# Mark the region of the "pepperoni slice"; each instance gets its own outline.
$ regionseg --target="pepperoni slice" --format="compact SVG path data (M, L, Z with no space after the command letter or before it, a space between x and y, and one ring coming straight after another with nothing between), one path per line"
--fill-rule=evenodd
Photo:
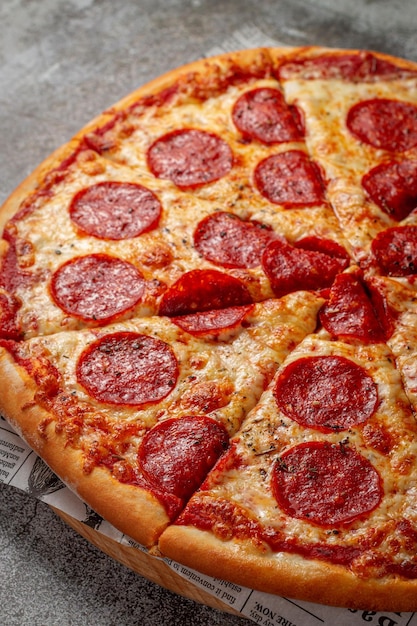
M338 259L347 267L350 262L350 257L345 248L335 241L330 239L313 236L307 236L294 242L295 247L307 250L319 252Z
M134 332L116 332L101 338L84 350L77 364L77 379L90 395L101 402L116 405L140 406L159 402L169 394L175 386L178 376L178 363L172 348L160 339Z
M313 442L300 444L283 453L274 467L272 481L273 493L280 507L289 515L325 527L347 524L371 512L380 504L383 494L381 477L371 463L356 451L342 444L331 444L327 442Z
M252 304L252 297L243 282L236 278L215 270L193 270L182 275L165 293L162 298L159 311L160 315L176 316L243 305Z
M271 202L288 208L299 206L311 206L324 203L323 184L318 167L308 157L303 151L293 150L267 157L258 164L254 173L255 184L260 193Z
M209 417L198 415L193 415L175 419L169 419L160 423L147 433L139 450L138 461L148 480L164 491L186 500L191 496L204 480L208 472L228 446L228 434L223 426Z
M262 253L273 234L270 228L257 222L243 220L233 214L225 212L219 212L208 216L199 223L194 234L194 244L197 250L208 260L215 264L230 268L234 267L251 268L260 265Z
M321 251L298 248L280 240L273 240L264 251L262 259L262 265L265 273L269 279L272 289L278 298L288 293L299 290L318 290L330 287L337 274L344 270L349 262L346 258L334 257Z
M131 264L118 258L103 254L93 254L73 259L62 265L53 275L51 281L51 293L55 302L62 310L71 315L87 321L96 320L101 323L106 322L130 310L141 300L145 287L145 280L139 271Z
M172 321L178 326L187 332L196 336L208 334L217 335L227 329L231 329L238 326L250 312L253 308L253 305L231 307L204 312L200 312L192 314L172 318Z
M384 163L370 170L362 179L362 185L370 197L380 208L394 219L400 221L406 218L413 210L417 208L417 161L408 160L400 162L394 162Z
M362 280L354 274L339 274L331 287L328 300L321 310L319 315L321 323L326 330L335 337L344 338L353 338L366 343L376 343L386 341L387 337L379 311L378 317L373 303Z
M242 135L266 144L278 143L290 141L296 141L300 139L300 133L290 107L286 103L282 94L278 89L266 87L251 90L239 97L232 110L232 118L235 125Z
M379 149L395 152L402 152L408 150L417 145L417 107L413 104L400 101L381 98L375 98L358 103L351 108L347 117L347 126L351 133L361 141Z
M174 130L154 142L149 149L147 155L148 165L153 174L158 178L171 179L179 188L194 188L218 180L229 172L233 164L233 154L228 144L217 135L205 131L194 129Z
M397 277L417 274L417 226L400 226L387 229L379 233L374 239L371 246L372 253L375 260L381 271L384 275Z
M301 357L284 368L277 379L274 390L275 400L284 414L303 426L328 432L348 429L353 426L363 423L371 417L375 410L378 400L377 385L364 369L352 361L340 356Z
M153 229L157 226L161 213L161 204L153 192L139 184L105 181L86 188L77 193L73 199L69 208L70 217L84 232L98 238L117 240L132 238Z

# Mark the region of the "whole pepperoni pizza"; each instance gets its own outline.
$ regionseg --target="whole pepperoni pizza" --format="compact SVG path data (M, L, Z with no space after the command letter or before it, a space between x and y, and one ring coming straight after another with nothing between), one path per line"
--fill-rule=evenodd
M71 488L103 517L155 554L165 555L207 574L273 593L332 605L398 611L417 609L417 65L373 52L308 48L253 49L200 61L172 72L141 88L93 121L47 160L13 193L1 211L0 320L0 409L24 438Z

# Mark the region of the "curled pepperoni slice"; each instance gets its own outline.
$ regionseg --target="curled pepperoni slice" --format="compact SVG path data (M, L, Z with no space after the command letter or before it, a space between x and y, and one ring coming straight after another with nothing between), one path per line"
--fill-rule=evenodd
M374 239L371 246L373 256L380 270L384 275L397 277L417 274L417 226L400 226L387 229L379 233Z
M366 343L374 343L386 341L386 328L389 322L381 317L381 310L376 311L373 303L364 283L358 276L351 274L339 274L331 287L328 300L321 310L319 315L322 326L332 335L341 338L354 338Z
M312 162L304 152L297 150L293 150L267 157L258 164L255 170L254 177L255 184L259 192L271 202L285 207L310 206L324 203L323 184L318 167Z
M243 282L236 278L215 270L193 270L180 277L163 295L159 310L160 315L174 316L185 315L202 311L207 311L243 305L252 304L252 297Z
M76 371L78 381L88 392L91 396L102 402L115 405L141 406L151 403L157 403L167 396L175 386L178 375L178 363L172 348L164 342L153 337L133 332L116 332L101 338L84 350L78 362Z
M379 149L395 152L402 152L408 150L417 145L417 106L401 101L380 98L376 98L360 102L351 108L347 117L347 126L351 133L361 141Z
M350 262L350 258L345 248L335 241L325 238L318 237L313 235L314 236L307 236L294 242L295 247L305 250L320 252L334 258L340 259L341 263L347 267Z
M205 131L194 129L174 130L154 142L149 149L147 155L148 165L153 174L157 177L172 180L179 188L194 188L218 180L229 172L233 164L233 154L228 144L217 135Z
M278 143L290 141L296 141L300 139L300 133L290 107L286 103L282 94L278 89L265 87L252 90L245 93L236 101L232 111L232 118L235 125L244 137L252 138L266 144Z
M87 321L96 320L101 323L106 322L130 310L141 300L145 287L145 280L139 271L131 264L118 258L103 254L93 254L73 259L62 265L53 275L51 281L51 293L55 302L62 310L71 315Z
M264 251L262 259L262 265L265 273L269 279L272 289L278 298L288 293L299 290L320 290L331 286L336 275L345 269L349 262L346 257L337 257L315 249L308 249L298 248L280 240L273 240Z
M253 305L241 306L231 307L204 312L200 312L196 313L172 318L172 321L178 326L187 332L196 336L208 334L213 335L217 335L227 329L231 329L237 327L253 309Z
M270 228L257 222L245 221L230 213L224 212L219 212L208 216L199 223L194 234L194 244L197 250L208 260L218 265L229 268L233 267L250 268L260 265L262 253L273 234Z
M400 221L406 218L413 210L417 208L417 161L410 160L406 160L401 162L394 162L384 163L370 170L362 179L362 185L370 197L380 208L394 219Z
M326 432L344 430L364 422L374 413L378 400L377 385L364 369L352 361L340 356L318 356L300 358L286 366L278 377L274 389L275 400L285 415L307 428L313 428Z
M272 480L273 493L280 507L290 516L308 521L323 527L347 524L373 511L380 503L383 495L381 479L377 471L370 462L356 451L342 444L331 444L327 442L313 442L300 444L283 453L275 465Z
M138 457L139 464L150 483L155 485L162 490L185 500L189 498L201 484L209 471L228 446L228 434L222 425L210 418L202 415L193 415L175 419L169 419L160 423L147 433L139 450Z
M75 195L69 209L71 219L85 232L97 238L116 240L126 239L135 237L156 227L161 213L161 205L155 194L148 189L138 184L106 181L94 185L82 190Z

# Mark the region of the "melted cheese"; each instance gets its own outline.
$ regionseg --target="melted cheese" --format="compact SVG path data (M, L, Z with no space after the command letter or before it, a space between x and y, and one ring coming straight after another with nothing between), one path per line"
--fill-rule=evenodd
M208 496L212 500L225 500L236 504L252 518L259 520L263 526L285 533L286 538L295 538L303 545L323 544L343 547L363 545L375 533L380 533L381 544L375 549L390 560L399 562L411 558L404 547L397 553L394 547L393 523L405 518L415 526L416 516L414 499L417 487L417 426L404 393L399 372L395 368L390 350L382 344L368 347L331 341L324 332L306 338L284 361L282 368L301 357L338 355L349 359L363 367L377 385L379 402L375 414L364 424L339 432L323 433L313 428L304 428L280 411L273 394L274 382L264 393L255 409L250 413L232 442L234 453L240 460L237 467L212 472L203 491L195 496L195 501ZM272 470L279 455L296 444L323 441L354 448L370 462L382 478L384 494L380 505L373 511L347 526L335 525L336 532L288 515L279 507L271 489ZM369 429L377 431L379 427L389 434L391 444L389 452L382 452L369 445ZM398 533L399 544L402 539Z
M356 260L360 261L367 256L372 239L381 231L388 227L397 224L367 197L361 183L361 179L369 170L388 159L403 158L417 158L417 147L402 155L396 155L360 142L350 132L346 125L347 114L353 105L369 99L383 98L394 99L417 104L417 82L415 78L391 82L355 83L339 80L285 80L284 92L288 101L300 107L305 115L307 148L313 159L317 161L324 170L327 183L327 194L345 235L352 247Z
M86 452L118 444L119 458L136 468L138 448L145 433L161 420L197 412L207 414L226 426L241 464L211 472L202 493L215 501L231 500L259 522L305 544L355 546L366 541L374 546L373 553L398 562L415 559L416 548L410 549L396 526L401 519L417 524L417 428L407 399L417 411L417 374L414 355L416 306L413 295L403 293L401 278L387 291L398 314L395 331L388 343L371 346L333 341L324 331L314 334L322 298L301 291L275 301L262 268L222 270L243 280L257 304L241 326L211 338L195 337L179 329L169 319L155 316L163 287L171 285L185 272L195 269L219 269L201 257L193 246L193 235L198 222L216 211L229 211L242 218L261 221L292 243L305 236L329 237L344 246L358 263L367 257L372 237L394 222L365 196L360 180L367 171L393 156L361 143L348 132L345 121L351 106L368 98L393 97L417 104L417 88L415 78L362 84L331 80L287 79L282 86L273 78L254 78L228 85L221 65L207 65L207 75L190 76L188 90L164 104L156 98L153 103L121 105L77 137L77 143L88 133L89 146L101 147L101 154L81 147L74 158L55 174L40 182L39 188L24 204L24 210L8 224L18 250L18 265L29 279L21 282L14 295L20 300L19 320L25 337L18 350L34 364L46 362L59 370L63 405L48 405L53 420L65 431L68 441ZM379 507L349 525L328 530L288 515L277 505L271 489L271 472L278 455L297 443L324 441L354 448L370 462L382 478L384 494ZM377 385L379 402L375 413L366 423L341 432L324 433L301 426L280 412L269 384L278 370L301 357L341 355L364 368ZM179 379L169 395L156 404L138 407L106 405L91 397L78 381L75 366L83 351L100 336L121 330L147 334L169 344L178 362ZM68 315L52 302L49 287L50 276L66 262L90 253L105 253L128 261L142 273L148 285L141 302L113 325L102 328ZM103 181L135 182L153 191L162 203L162 214L158 228L131 239L113 242L82 233L70 219L68 209L74 196L83 189ZM191 191L177 188L171 181L154 177L147 166L146 154L153 142L172 130L194 128L216 134L229 144L234 156L232 169L220 179ZM315 207L287 209L266 200L254 185L253 175L256 165L268 156L295 149L304 151L322 168L326 181L327 201ZM246 91L260 86L282 89L289 104L294 104L302 111L306 127L306 139L270 146L242 139L232 120L233 103ZM360 575L369 574L365 554L352 565ZM379 445L380 433L387 434L389 448ZM1 255L7 254L8 243L0 241ZM417 148L401 156L417 158ZM71 398L71 410L67 410L64 398ZM416 222L417 216L410 215L406 223ZM11 204L4 213L10 218ZM403 392L401 373L408 396ZM196 494L190 504L203 496Z
M232 120L232 109L237 99L248 90L264 87L281 88L278 82L272 79L260 79L241 86L231 86L220 95L203 101L186 101L176 106L142 112L140 116L132 114L121 122L120 128L116 127L109 131L111 148L105 152L106 157L129 166L135 171L146 174L148 170L146 159L147 150L154 142L165 134L174 130L186 128L195 128L216 134L228 143L234 155L234 164L231 171L219 180L193 190L192 195L200 199L210 201L212 208L235 212L241 217L256 219L267 224L292 241L307 235L331 236L342 244L346 243L333 213L328 206L309 207L307 211L295 208L289 211L277 205L272 205L254 188L253 173L257 164L270 155L296 149L305 149L304 142L289 142L267 146L255 141L243 141ZM187 192L179 190L171 183L164 181L172 186L177 197L188 196ZM129 135L127 139L120 140L124 127L129 127Z
M255 302L274 297L269 282L261 267L247 269L225 269L204 259L193 246L193 234L199 221L216 211L229 211L242 218L260 221L291 242L310 235L333 239L349 250L349 245L339 228L336 217L328 205L289 210L270 203L255 189L252 178L255 167L265 156L304 146L286 143L269 147L256 142L243 143L230 117L235 100L249 87L231 87L221 96L197 103L189 102L167 109L150 107L136 117L133 113L109 131L116 137L113 149L105 153L104 158L89 150L82 150L48 194L35 194L30 210L15 222L16 234L20 247L32 250L31 260L25 263L27 272L40 273L41 280L34 278L32 286L22 285L15 291L22 304L19 314L25 337L94 325L67 315L50 299L49 278L64 263L78 256L94 253L107 253L132 263L148 281L148 288L141 302L124 317L142 316L156 313L161 289L154 285L171 285L185 272L194 269L218 269L243 280ZM80 231L70 219L68 209L73 198L80 190L105 181L129 182L141 184L156 194L162 205L162 214L158 227L131 239L112 241L94 237ZM235 163L230 173L219 180L190 192L179 189L170 181L153 177L147 166L145 153L154 140L170 130L186 127L198 128L216 133L229 143L235 156ZM250 88L262 86L279 86L274 80L262 80L252 84ZM130 133L124 130L128 125Z
M300 292L273 303L261 303L255 306L243 326L223 335L220 339L197 338L181 330L167 318L138 318L109 326L99 331L64 332L28 340L20 346L21 356L28 358L36 365L40 356L57 369L62 377L60 397L70 397L76 409L66 412L64 416L66 427L70 431L81 413L89 416L81 430L79 445L85 450L93 447L99 436L102 446L111 445L113 434L121 425L126 428L129 423L136 426L135 434L130 437L125 457L135 468L137 450L144 433L161 420L193 414L205 414L222 423L230 435L234 434L249 411L253 408L281 362L297 343L315 328L317 311L323 300L308 293ZM171 347L178 363L179 372L177 382L171 393L157 403L136 407L106 404L92 397L80 383L77 377L77 363L84 350L99 337L121 331L140 333L160 339ZM94 425L100 419L107 425L108 435L99 434ZM59 422L58 404L51 412Z

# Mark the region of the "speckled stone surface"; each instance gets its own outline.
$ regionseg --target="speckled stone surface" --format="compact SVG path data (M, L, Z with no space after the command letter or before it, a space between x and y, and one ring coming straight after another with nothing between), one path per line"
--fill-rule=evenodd
M417 2L412 0L122 0L3 0L0 4L0 202L54 149L66 141L93 117L140 85L170 69L226 47L240 48L260 44L259 35L264 34L266 43L273 40L290 45L314 44L331 46L374 49L417 61ZM253 622L207 608L173 594L137 575L98 551L65 525L47 506L10 487L0 485L0 624L7 626L137 626L242 626Z

